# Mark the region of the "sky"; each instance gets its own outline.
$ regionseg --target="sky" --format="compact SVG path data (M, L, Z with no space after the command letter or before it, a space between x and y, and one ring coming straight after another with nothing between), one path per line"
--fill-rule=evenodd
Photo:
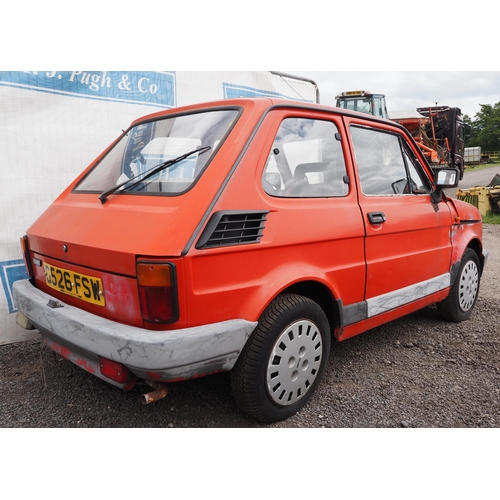
M2 51L1 70L35 70L224 71L279 71L305 76L314 80L319 86L321 103L335 105L335 96L341 91L362 89L385 94L388 111L405 111L437 104L458 107L473 120L481 105L500 103L500 64L498 35L494 24L486 23L492 4L485 0L476 0L464 10L459 2L452 10L447 2L420 0L415 8L402 8L399 0L378 0L376 5L360 0L352 7L339 3L326 7L324 2L311 0L292 8L289 0L254 0L238 9L228 0L214 0L196 3L196 9L189 3L150 0L144 9L123 9L123 3L116 1L87 0L84 8L69 12L63 0L48 0L31 4L29 17L23 3L8 3L5 8L11 19L22 19L22 32L17 22L5 23L0 32L0 44L10 49Z
M436 104L442 106L458 107L472 119L480 109L480 104L494 104L500 102L500 71L361 71L354 70L338 71L303 71L299 69L284 72L314 80L318 84L321 103L327 105L335 105L335 98L340 92L350 90L367 90L372 92L385 94L388 112L391 117L391 111L403 111L414 110L419 107L435 106Z

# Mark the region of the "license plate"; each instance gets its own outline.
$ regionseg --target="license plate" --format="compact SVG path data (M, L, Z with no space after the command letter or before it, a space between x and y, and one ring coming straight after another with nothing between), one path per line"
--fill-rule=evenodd
M100 278L89 276L64 269L45 263L44 268L46 279L46 284L50 287L58 291L96 305L105 306L103 286Z

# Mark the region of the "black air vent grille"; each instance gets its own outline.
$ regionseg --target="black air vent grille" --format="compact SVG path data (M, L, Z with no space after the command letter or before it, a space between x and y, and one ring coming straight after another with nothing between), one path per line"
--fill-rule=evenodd
M214 213L202 234L195 248L210 248L255 243L259 242L263 234L268 211L229 212L224 211Z

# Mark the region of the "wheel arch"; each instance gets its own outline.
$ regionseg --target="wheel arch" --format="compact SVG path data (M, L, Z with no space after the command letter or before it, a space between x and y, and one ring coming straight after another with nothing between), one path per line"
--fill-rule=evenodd
M484 269L485 261L485 257L483 253L483 248L481 243L479 239L477 238L473 238L468 244L466 248L469 248L475 251L478 257L480 264L480 270L481 276ZM465 248L464 251L465 253Z
M338 325L340 314L338 303L331 291L325 284L314 280L306 280L294 283L283 289L277 296L288 293L301 295L310 299L317 303L323 310L329 322L331 332L333 335L334 330Z
M481 277L484 268L485 262L485 257L483 251L482 244L478 238L472 238L467 244L461 245L459 249L455 249L452 262L451 271L450 286L452 286L457 278L459 269L464 255L467 249L473 250L476 254L479 260L479 272Z
M437 303L437 308L438 314L442 319L457 323L469 319L470 316L478 297L481 271L480 256L472 246L467 246L464 251L461 261L453 265L451 284L448 295L441 301Z
M479 261L481 274L484 267L485 261L485 257L483 252L482 237L482 227L481 223L468 223L465 221L460 224L451 225L451 237L453 250L452 253L452 266L460 262L467 248L471 249L477 254Z

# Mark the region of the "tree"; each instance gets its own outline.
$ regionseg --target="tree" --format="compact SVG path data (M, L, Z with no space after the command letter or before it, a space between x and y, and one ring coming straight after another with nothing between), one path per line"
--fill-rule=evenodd
M471 126L471 136L466 145L468 147L480 146L483 151L500 151L500 101L493 106L486 104L480 104L481 108L472 121L466 114L463 120Z

